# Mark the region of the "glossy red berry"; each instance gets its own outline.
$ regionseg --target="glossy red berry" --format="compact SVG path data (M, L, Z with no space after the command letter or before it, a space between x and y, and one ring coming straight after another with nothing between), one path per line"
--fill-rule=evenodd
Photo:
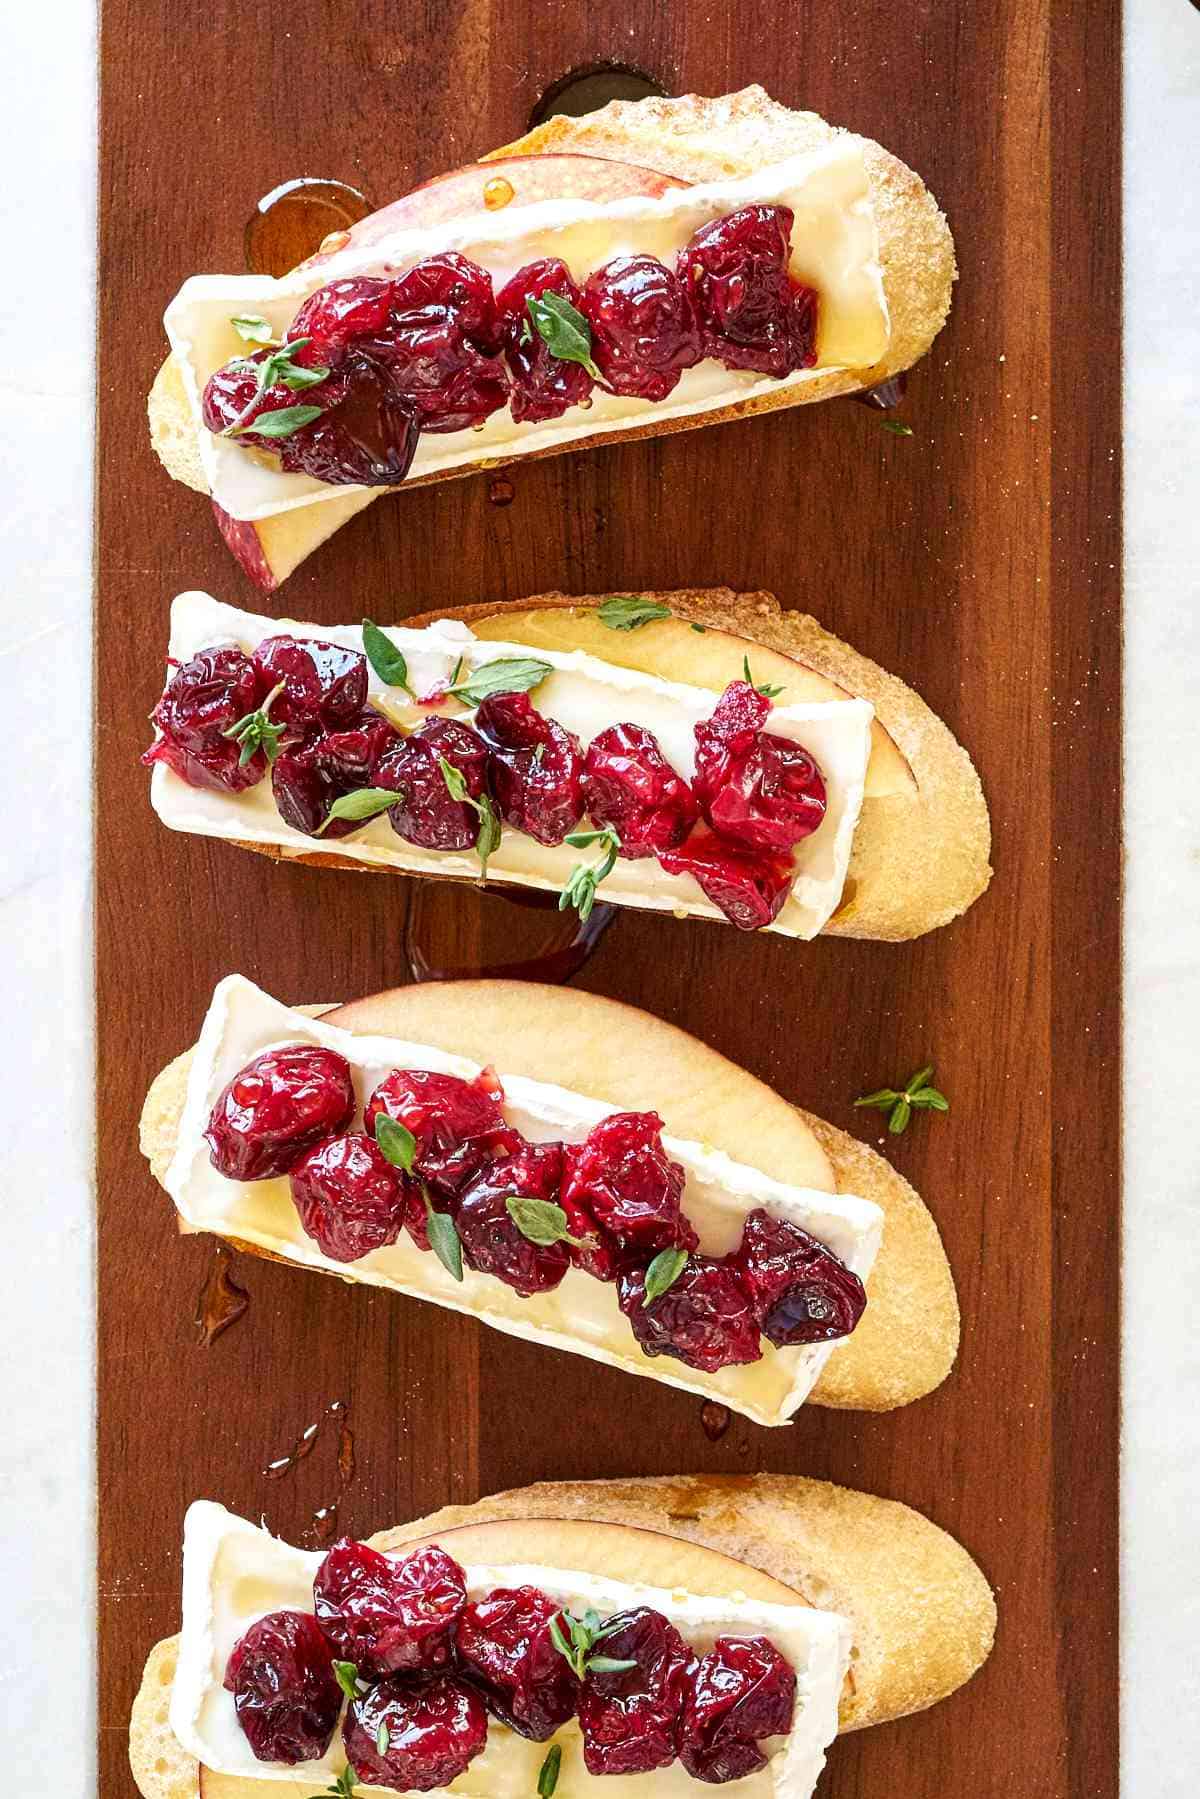
M687 1644L663 1614L643 1606L610 1618L595 1652L607 1660L635 1662L635 1667L617 1672L587 1672L580 1691L578 1709L586 1769L597 1776L642 1774L670 1766L676 1757L679 1726L690 1688L689 1671L694 1658Z
M463 1188L454 1214L465 1260L472 1269L496 1277L525 1297L558 1287L568 1270L569 1258L566 1244L562 1240L548 1244L534 1243L522 1232L509 1214L507 1202L511 1196L557 1203L562 1169L562 1146L555 1144L526 1144L514 1155L485 1167Z
M425 432L456 432L482 423L507 400L507 375L499 344L494 294L488 272L459 254L450 252L421 260L395 283L391 313L383 339L374 348L385 357L395 383L408 395Z
M417 1069L393 1071L376 1087L366 1107L364 1128L371 1133L381 1112L406 1127L415 1139L414 1168L437 1193L452 1198L478 1170L517 1151L522 1137L506 1123L503 1113L504 1092L493 1070L484 1070L471 1081L452 1075Z
M466 1602L465 1576L459 1564L437 1546L423 1546L404 1554L386 1555L368 1545L346 1538L336 1543L322 1561L314 1581L315 1611L322 1631L338 1658L354 1663L361 1678L368 1680L391 1674L440 1671L451 1661L454 1628Z
M691 1777L714 1785L741 1779L766 1765L767 1758L760 1745L766 1739L790 1733L795 1709L796 1681L794 1669L765 1637L719 1637L711 1650L701 1658L693 1671L680 1734L680 1759Z
M619 257L588 276L580 303L592 331L592 355L606 386L614 393L661 401L673 391L683 371L702 359L701 333L686 289L677 276L650 255Z
M770 710L770 702L746 682L734 682L727 689L710 718L695 726L696 753L695 794L707 822L722 839L749 849L785 854L820 825L826 812L826 791L818 764L800 744L760 728Z
M565 360L552 354L544 337L532 323L527 302L553 292L578 310L581 295L564 262L548 257L525 266L500 290L496 300L500 337L504 347L510 379L509 406L516 422L540 422L560 417L568 408L586 399L592 389L592 378L582 363Z
M363 654L331 642L282 634L262 640L253 656L265 692L283 684L271 707L270 718L300 736L316 728L328 730L342 729L360 719L366 702L368 685L367 661Z
M765 927L777 917L789 896L795 872L790 857L740 849L713 836L694 836L677 849L659 852L659 861L666 873L691 876L703 892L738 929L750 931Z
M678 258L677 269L690 294L704 334L704 353L732 368L753 370L780 378L816 362L817 297L814 290L790 279L788 271L794 215L787 207L747 206L699 228Z
M487 748L475 731L461 721L437 716L427 720L383 758L375 772L374 784L397 791L398 799L387 815L396 834L405 841L426 849L445 851L471 849L480 832L480 817L473 807L452 797L441 764L444 759L462 775L468 795L477 801L484 792L487 767Z
M457 1649L464 1673L483 1691L489 1709L523 1737L544 1742L575 1713L580 1683L566 1660L554 1646L549 1626L560 1610L542 1591L532 1587L495 1590L483 1600L468 1604L457 1626Z
M488 779L501 819L547 846L558 845L579 824L583 809L581 786L583 759L579 739L539 712L526 693L503 693L486 698L476 711L475 726L489 749Z
M349 1705L343 1732L347 1757L360 1783L397 1792L427 1792L448 1787L487 1746L487 1715L482 1699L463 1681L448 1675L415 1681L400 1676L382 1680Z
M591 819L599 826L612 825L620 839L622 856L633 859L648 857L682 843L698 819L699 809L688 782L675 771L666 760L653 733L637 725L624 722L601 731L588 746L581 783L584 806Z
M327 1139L308 1152L290 1171L291 1194L303 1228L328 1258L341 1262L351 1262L398 1241L411 1197L419 1197L418 1185L388 1161L373 1139L359 1132Z
M239 648L204 649L175 671L151 716L161 735L141 759L147 766L161 760L190 785L237 792L256 784L266 774L267 760L260 749L243 766L240 744L223 734L260 706L267 690L255 665Z
M379 714L367 707L359 719L337 731L321 732L281 752L272 767L273 795L282 819L294 829L310 834L337 839L363 828L364 820L338 819L328 822L333 803L347 794L375 784L375 773L383 757L402 742L401 735Z
M289 343L305 337L310 340L304 360L311 364L337 359L352 343L365 338L374 338L385 330L393 299L393 286L390 281L369 277L349 277L336 280L317 290L300 308L286 334Z
M698 1239L680 1209L686 1174L681 1165L670 1160L662 1145L662 1120L654 1113L615 1113L594 1126L582 1144L567 1146L564 1153L563 1204L572 1220L584 1219L621 1249L638 1251L648 1260L661 1249L673 1247L696 1248Z
M728 1366L755 1362L761 1355L758 1326L751 1311L749 1297L730 1261L692 1255L674 1284L662 1295L646 1305L644 1270L623 1272L617 1285L620 1308L628 1318L636 1338L646 1356L666 1355L696 1369L711 1373Z
M778 1347L824 1342L848 1336L856 1327L867 1304L863 1282L823 1244L796 1225L758 1209L748 1215L736 1259L761 1331Z
M294 1045L262 1052L235 1075L222 1092L211 1111L205 1133L215 1170L230 1180L246 1182L284 1175L322 1139L346 1128L356 1104L349 1063L336 1052L316 1045Z
M342 1694L333 1670L331 1651L312 1614L282 1609L262 1617L241 1637L228 1658L223 1685L233 1694L237 1718L257 1760L292 1765L320 1759L328 1748L341 1711Z

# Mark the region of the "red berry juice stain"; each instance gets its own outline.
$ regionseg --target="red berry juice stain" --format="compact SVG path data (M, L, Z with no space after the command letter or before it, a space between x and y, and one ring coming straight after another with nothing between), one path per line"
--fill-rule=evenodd
M231 1252L222 1244L217 1244L199 1298L194 1322L199 1330L201 1346L210 1347L221 1334L240 1319L248 1309L251 1296L233 1277Z
M711 1401L705 1401L701 1408L700 1415L702 1427L709 1440L715 1442L720 1440L728 1431L731 1421L731 1412L727 1406Z
M412 979L423 982L487 977L564 984L591 958L615 918L616 909L598 901L585 922L572 910L560 912L556 895L534 891L487 891L430 881L412 884L404 933L404 947Z
M320 250L332 251L342 247L339 238L347 238L350 228L375 210L371 201L358 189L336 180L303 177L281 183L260 199L244 230L244 252L248 271L279 278Z

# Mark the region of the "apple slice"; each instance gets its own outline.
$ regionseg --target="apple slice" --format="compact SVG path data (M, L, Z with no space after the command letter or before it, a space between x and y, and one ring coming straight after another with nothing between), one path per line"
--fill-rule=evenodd
M635 1585L644 1584L699 1597L730 1598L739 1595L763 1604L804 1605L802 1595L766 1573L709 1548L645 1528L589 1520L536 1518L505 1520L456 1526L430 1535L402 1526L370 1539L382 1551L437 1542L462 1565L488 1566L527 1565L579 1572Z
M356 246L371 245L400 229L431 229L487 208L485 189L504 182L513 190L505 209L556 199L585 199L602 203L632 195L654 196L688 184L656 171L603 158L575 154L507 158L469 165L428 182L355 225L349 236ZM264 592L273 592L294 569L350 518L390 489L370 489L304 506L258 521L236 521L214 504L218 526L229 549L254 585ZM300 266L313 269L328 261L332 252L319 252Z
M821 702L853 697L844 688L795 659L734 634L710 627L698 632L687 620L670 617L627 631L612 630L601 621L595 608L549 606L535 609L508 608L471 621L475 634L484 639L510 641L561 651L582 650L612 664L720 693L731 681L743 679L747 660L756 682L782 687L786 703ZM865 790L866 797L915 796L918 787L908 763L878 719L874 719Z

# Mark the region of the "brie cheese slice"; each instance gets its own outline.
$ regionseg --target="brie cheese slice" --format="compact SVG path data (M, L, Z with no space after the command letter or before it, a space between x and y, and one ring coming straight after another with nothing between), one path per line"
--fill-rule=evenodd
M359 1112L384 1076L397 1068L422 1068L473 1079L480 1066L432 1046L350 1033L284 1006L236 974L218 984L193 1058L175 1153L163 1181L186 1225L263 1248L288 1261L434 1302L469 1315L511 1335L559 1348L717 1400L764 1425L786 1425L806 1397L837 1343L777 1348L763 1338L761 1360L707 1374L666 1357L646 1357L618 1305L615 1286L572 1268L555 1290L525 1298L496 1278L465 1268L462 1283L455 1281L433 1253L420 1251L406 1232L397 1243L348 1264L328 1259L302 1229L286 1177L250 1183L232 1182L215 1171L203 1133L212 1107L229 1080L261 1051L284 1044L317 1042L339 1052L351 1065ZM682 1207L699 1235L701 1253L720 1256L737 1248L747 1214L760 1207L803 1228L865 1281L882 1242L883 1212L873 1203L854 1196L779 1182L713 1148L663 1135L666 1154L686 1170ZM617 1108L553 1085L500 1071L506 1119L532 1141L578 1141Z
M577 735L585 747L602 729L620 722L638 723L654 733L668 762L690 781L695 773L694 725L711 715L717 700L712 692L620 667L593 656L476 639L465 624L446 619L417 631L396 626L385 633L407 658L410 686L420 695L445 685L461 660L463 679L481 664L509 657L532 657L549 664L553 672L532 694L538 709ZM819 933L840 902L865 786L874 711L869 701L851 699L772 706L769 730L799 742L816 758L826 784L827 810L819 828L795 847L792 891L768 931L807 940ZM452 852L423 850L398 838L384 813L344 838L312 838L285 824L276 807L269 777L238 794L191 786L160 762L151 778L151 803L170 828L250 844L279 845L309 856L333 856L414 873L480 878L480 865L474 850ZM251 653L264 639L284 633L330 641L362 652L361 626L330 627L256 617L196 592L179 595L172 605L170 657L184 663L201 649L233 642ZM723 916L690 875L668 875L653 858L620 859L597 893L603 901L713 919ZM545 847L520 830L505 827L488 869L495 879L558 893L578 863L598 854L563 844ZM399 724L411 729L436 710L471 720L472 711L454 701L416 709L399 690L385 686L371 669L368 694Z
M169 1716L172 1731L185 1750L212 1771L270 1782L276 1792L309 1795L335 1778L347 1764L338 1727L325 1758L295 1768L257 1761L238 1723L233 1695L222 1686L227 1659L241 1636L264 1614L283 1609L313 1612L312 1584L323 1554L295 1549L210 1501L191 1504L184 1524L183 1621ZM664 1614L699 1654L723 1634L766 1636L795 1669L798 1688L789 1735L765 1740L766 1768L723 1789L739 1799L810 1799L837 1730L839 1698L851 1651L851 1625L837 1613L733 1598L714 1599L576 1572L527 1565L466 1566L468 1598L475 1601L497 1587L531 1584L577 1615L591 1607L603 1615L644 1605ZM486 1748L442 1794L469 1799L530 1799L549 1744L527 1741L493 1718ZM554 1737L564 1751L558 1790L572 1799L682 1799L711 1792L711 1787L690 1777L680 1763L644 1776L592 1777L584 1767L579 1723L572 1719Z
M192 407L212 496L233 518L252 520L356 491L281 471L275 458L208 432L201 424L200 404L209 376L247 348L230 324L233 315L258 314L281 336L311 292L350 275L395 276L432 254L457 251L489 271L497 289L523 266L546 256L564 261L577 282L615 257L647 253L670 265L698 228L745 205L784 205L794 211L790 273L819 292L818 364L780 380L706 360L685 371L671 395L662 402L612 395L596 386L587 406L575 406L553 422L517 424L505 406L474 430L423 434L409 475L413 478L579 442L633 426L703 414L810 381L834 369L869 369L882 359L891 337L863 139L842 133L825 146L740 178L702 183L655 197L635 196L603 204L579 200L543 202L465 216L453 226L396 231L381 241L351 244L313 269L300 269L281 279L203 275L187 280L165 313L165 327Z

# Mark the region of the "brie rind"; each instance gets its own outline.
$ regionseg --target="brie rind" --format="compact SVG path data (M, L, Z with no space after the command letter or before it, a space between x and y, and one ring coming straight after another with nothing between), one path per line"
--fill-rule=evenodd
M476 638L465 624L444 619L420 630L393 627L385 633L405 654L411 687L419 694L444 686L461 659L463 680L478 665L509 657L534 657L555 671L534 692L535 705L587 744L602 730L618 722L638 723L654 733L668 762L690 781L695 771L694 725L713 713L714 693L608 663L585 652L562 652ZM827 811L819 827L795 848L792 891L769 931L806 940L817 935L840 903L864 791L874 709L867 700L851 699L772 706L770 732L799 741L817 761L826 785ZM286 824L277 810L269 778L237 794L191 786L160 761L152 770L151 801L161 820L173 829L251 844L279 845L308 856L331 856L418 873L480 878L476 852L429 851L402 841L382 814L343 839L309 837ZM192 591L173 601L169 655L182 664L203 648L234 641L250 653L266 638L285 633L333 642L362 652L361 626L330 627L257 617ZM607 902L713 919L723 916L690 875L668 875L654 859L620 859L598 893ZM520 831L506 827L488 865L491 878L558 893L577 864L594 856L567 844L546 847ZM455 702L418 710L369 670L369 696L409 729L437 709L471 720L471 711Z
M312 1583L323 1554L294 1548L209 1501L190 1505L184 1531L182 1629L169 1713L171 1729L185 1751L213 1771L281 1784L306 1795L327 1784L346 1766L339 1728L324 1759L293 1768L257 1761L237 1721L233 1696L222 1685L226 1662L237 1641L259 1617L278 1609L313 1611ZM797 1605L766 1604L737 1597L714 1599L565 1570L514 1564L466 1567L468 1598L475 1601L497 1586L533 1585L578 1615L590 1607L603 1615L643 1605L665 1615L699 1654L721 1634L765 1635L792 1665L798 1679L791 1733L765 1741L768 1766L726 1788L737 1799L810 1799L837 1730L839 1698L851 1650L851 1626L841 1615ZM548 1746L526 1740L492 1719L486 1748L450 1786L435 1791L461 1799L530 1799ZM571 1798L678 1799L712 1790L689 1776L680 1763L644 1776L596 1777L584 1768L579 1724L573 1720L555 1734L563 1752L558 1790Z
M556 421L517 424L504 406L477 429L421 435L410 479L485 461L504 460L629 427L712 411L804 383L833 369L867 369L882 360L891 335L863 140L845 132L818 149L739 178L702 183L653 197L634 196L603 204L583 200L547 201L465 216L454 225L396 231L378 242L357 243L285 277L201 275L187 280L165 313L165 326L196 421L202 458L213 499L234 518L252 520L357 491L282 472L275 459L208 432L201 424L200 403L206 383L215 370L247 349L230 324L234 315L259 314L281 335L309 294L333 280L353 275L394 276L431 254L455 250L487 269L498 288L523 266L544 256L562 259L577 281L614 258L643 252L670 264L699 227L746 204L788 206L793 212L791 274L817 289L820 299L817 365L780 380L707 360L684 372L672 395L659 403L594 390L586 407L574 406Z
M525 1298L497 1279L465 1268L462 1283L455 1281L432 1253L420 1251L405 1232L398 1242L349 1264L329 1260L301 1227L286 1177L245 1184L228 1180L214 1169L203 1133L212 1107L229 1080L256 1055L278 1044L319 1043L338 1051L350 1064L360 1110L384 1076L397 1067L423 1068L473 1079L480 1065L432 1046L350 1033L282 1005L240 975L218 984L193 1059L174 1154L163 1181L186 1225L262 1248L291 1262L428 1300L473 1316L506 1333L568 1351L714 1399L765 1425L785 1425L806 1397L837 1343L777 1348L764 1338L760 1361L707 1373L643 1353L619 1308L615 1287L573 1268L555 1290ZM685 1168L684 1211L698 1232L701 1252L721 1256L738 1247L746 1215L758 1207L795 1224L823 1243L865 1282L882 1239L883 1213L875 1204L854 1196L783 1184L711 1147L663 1135L666 1154ZM580 1142L597 1122L620 1108L500 1069L506 1119L530 1140Z

